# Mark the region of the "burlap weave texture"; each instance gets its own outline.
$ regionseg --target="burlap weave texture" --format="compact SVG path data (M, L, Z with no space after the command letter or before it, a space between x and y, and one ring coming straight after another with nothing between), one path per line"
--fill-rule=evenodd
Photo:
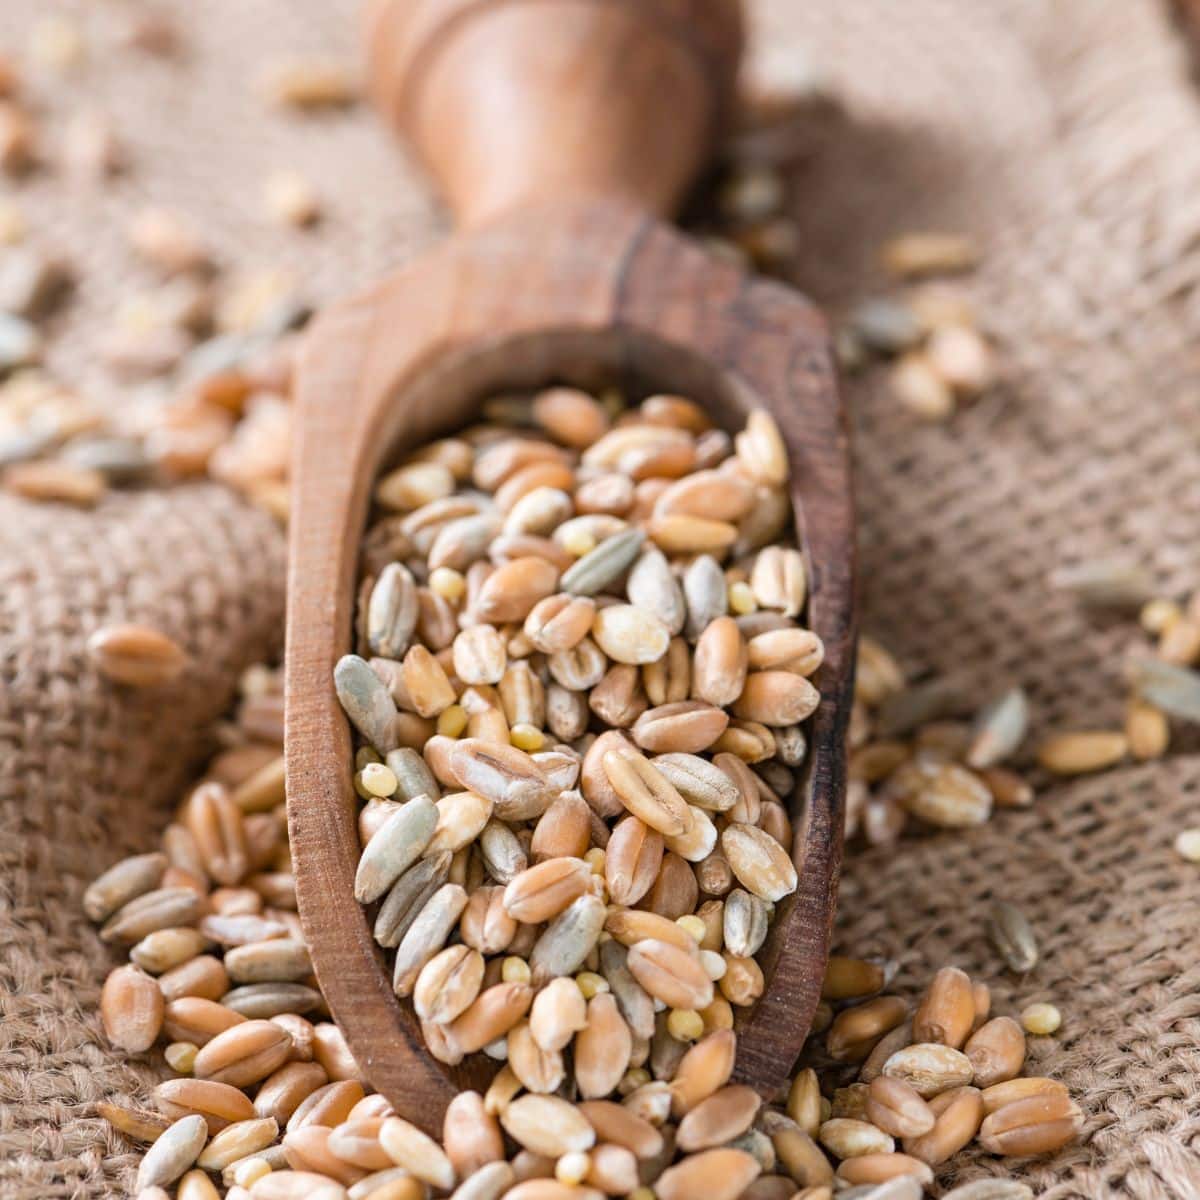
M1031 689L1037 726L1114 724L1122 712L1121 657L1135 634L1127 623L1097 623L1044 582L1060 561L1119 552L1142 560L1172 592L1197 585L1197 332L1200 325L1200 117L1183 50L1164 8L1150 0L914 0L897 7L866 0L756 0L757 60L770 70L802 52L825 72L837 106L798 128L794 212L802 238L794 280L832 308L880 288L875 250L888 234L912 228L967 228L981 239L983 263L969 284L1004 361L1003 386L945 427L924 428L895 410L875 373L847 383L857 420L865 620L914 672L949 673L981 697L1017 680ZM283 541L267 520L213 488L112 499L94 517L9 503L0 508L0 1197L86 1197L123 1194L135 1157L90 1114L95 1099L138 1095L155 1063L128 1067L104 1048L93 1011L110 958L77 911L85 881L119 855L148 847L200 751L196 730L228 700L238 668L278 645ZM1085 1142L1045 1163L965 1157L956 1177L1012 1171L1052 1197L1200 1197L1200 962L1195 935L1200 880L1169 848L1175 830L1196 821L1200 765L1185 740L1168 764L1125 769L1069 785L1045 786L1032 812L999 814L987 828L848 856L839 933L845 948L898 959L900 988L912 990L946 960L994 981L997 1008L1053 997L1066 1014L1062 1033L1033 1047L1036 1068L1066 1081L1089 1115ZM105 49L123 5L77 6L94 48L80 79L58 92L39 82L53 121L85 101L112 113L132 149L133 170L108 193L79 195L48 174L25 187L36 237L75 255L88 268L84 290L61 323L54 360L74 378L94 379L87 359L117 298L132 283L119 216L136 201L168 202L199 218L226 261L290 264L315 300L338 294L415 253L438 229L422 186L366 112L301 123L269 114L256 87L266 61L283 52L353 53L353 3L211 0L203 5L172 4L191 48L181 67L138 66ZM200 686L152 704L116 697L85 668L81 645L98 620L128 615L160 624L187 644ZM260 211L262 173L280 165L305 169L330 197L326 230L309 238L270 229ZM1028 980L1004 976L982 934L982 915L999 895L1020 903L1039 930L1044 959ZM21 45L44 3L12 0L0 8L0 44Z

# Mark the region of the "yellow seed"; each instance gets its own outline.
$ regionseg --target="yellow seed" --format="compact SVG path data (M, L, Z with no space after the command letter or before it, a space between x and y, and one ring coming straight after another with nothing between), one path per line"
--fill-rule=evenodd
M1164 598L1155 598L1146 602L1140 613L1140 623L1145 632L1153 636L1159 636L1183 616L1182 610L1174 601Z
M746 581L738 581L731 584L728 589L728 605L731 612L737 615L744 615L754 613L758 606L753 590Z
M545 734L533 724L519 723L510 728L510 741L513 746L528 753L538 752L545 744Z
M192 1072L196 1056L199 1048L196 1044L184 1041L174 1042L167 1046L164 1052L164 1056L169 1066L178 1073L187 1075Z
M1062 1017L1056 1006L1048 1003L1034 1003L1025 1008L1021 1014L1021 1023L1027 1033L1042 1035L1050 1035L1057 1031L1061 1025Z
M453 704L444 709L437 719L437 734L453 738L459 737L465 729L468 723L468 715L463 707L458 704Z
M618 1085L618 1094L625 1096L650 1082L651 1077L649 1071L641 1067L628 1069Z
M676 919L676 924L690 934L698 943L702 942L707 933L707 927L701 918L693 914L689 914Z
M370 795L380 798L387 798L394 794L398 786L397 777L391 769L382 763L368 763L360 772L362 785Z
M451 603L457 602L466 593L466 582L464 576L458 571L449 567L441 566L434 569L429 576L429 586L431 591Z
M1181 831L1176 837L1174 843L1175 848L1179 855L1189 862L1194 863L1200 863L1200 828L1191 828Z
M568 1186L572 1186L580 1184L586 1176L591 1167L591 1160L589 1155L582 1151L567 1152L559 1158L555 1166L555 1177L558 1182Z
M511 955L504 958L501 967L501 980L506 983L518 983L529 984L531 977L531 968L526 960L518 956Z
M237 1166L234 1172L234 1182L242 1188L249 1188L260 1179L271 1173L272 1167L266 1159L259 1157L254 1157L243 1161Z
M668 1031L672 1037L680 1041L691 1042L696 1041L704 1035L704 1020L697 1011L691 1010L674 1009L670 1013L667 1020Z
M596 548L596 538L584 528L572 528L565 533L562 539L562 546L565 551L575 557L581 557Z
M588 971L584 971L575 976L575 981L586 999L590 1000L597 994L610 991L610 986L608 980L600 974Z
M628 1200L657 1200L654 1191L648 1186L640 1186L629 1194Z
M604 849L599 847L593 847L587 851L584 857L591 868L593 874L603 876L606 864L606 853Z

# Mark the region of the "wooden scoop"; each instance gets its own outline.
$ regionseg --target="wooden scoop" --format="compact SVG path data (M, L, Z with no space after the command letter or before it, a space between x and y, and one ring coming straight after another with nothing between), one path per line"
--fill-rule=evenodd
M808 621L827 648L803 781L790 803L800 890L779 906L762 962L768 983L762 999L740 1022L737 1075L770 1096L784 1084L809 1028L825 969L841 847L845 732L852 697L854 528L846 433L826 324L810 302L779 284L750 278L661 223L699 172L728 111L742 38L737 0L382 0L370 13L370 72L376 103L402 129L440 184L462 228L450 241L378 285L325 311L310 329L297 387L286 666L288 812L300 911L321 988L366 1078L406 1116L433 1132L456 1092L485 1086L496 1065L477 1055L453 1070L428 1056L414 1014L392 994L388 971L352 887L359 854L350 731L335 698L331 669L351 647L357 561L375 477L404 451L470 422L488 393L549 384L615 382L638 394L674 391L698 400L726 429L740 428L751 407L772 411L788 444L794 504L810 577Z

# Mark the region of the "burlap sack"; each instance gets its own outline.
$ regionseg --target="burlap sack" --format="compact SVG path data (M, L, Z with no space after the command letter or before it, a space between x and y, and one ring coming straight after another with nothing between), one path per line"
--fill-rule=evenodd
M847 384L856 410L866 620L915 672L953 673L981 696L1017 679L1031 689L1038 726L1111 724L1121 717L1120 658L1133 633L1127 625L1095 623L1044 584L1048 569L1067 559L1122 551L1144 561L1173 592L1197 583L1196 350L1200 264L1200 122L1183 51L1164 9L1148 0L912 0L898 7L867 0L759 0L754 6L763 65L786 68L799 52L823 67L840 108L797 130L796 215L803 236L795 280L831 307L878 288L874 251L888 233L920 227L971 229L986 251L971 287L1003 353L1004 386L946 427L926 428L897 412L874 375ZM98 986L112 960L78 912L85 881L119 855L148 847L199 753L202 725L227 703L239 667L279 645L282 539L268 521L214 488L112 499L94 517L4 502L0 528L0 1196L37 1198L123 1195L136 1158L90 1114L97 1098L138 1095L155 1071L153 1055L131 1067L103 1047L95 1014ZM1012 1172L1053 1197L1199 1197L1200 960L1194 935L1200 879L1170 851L1173 832L1196 819L1200 766L1186 743L1168 762L1044 789L1032 812L999 814L987 828L850 856L842 889L841 938L847 949L897 958L908 990L947 960L992 980L998 1008L1052 997L1066 1014L1062 1033L1032 1047L1033 1066L1066 1081L1089 1115L1083 1143L1045 1162L1005 1162L974 1154L955 1163L954 1179ZM227 260L290 263L315 299L337 293L405 258L434 236L435 221L420 185L366 113L299 123L267 114L255 87L265 62L283 51L353 54L353 2L309 0L175 2L191 50L181 67L134 63L109 47L126 6L79 6L93 49L82 75L58 89L39 82L50 126L84 102L111 112L133 149L133 171L108 193L79 195L47 175L24 188L39 237L75 255L89 270L55 353L62 367L83 380L105 316L132 282L119 219L135 199L169 202L201 218ZM194 656L193 684L155 700L118 696L87 669L81 646L98 620L125 616L152 621L180 638ZM269 229L258 207L263 172L295 165L323 183L332 210L324 233L307 238ZM982 916L996 896L1019 902L1037 927L1044 956L1027 980L1005 976L982 936ZM43 3L11 0L0 8L0 44L21 44Z

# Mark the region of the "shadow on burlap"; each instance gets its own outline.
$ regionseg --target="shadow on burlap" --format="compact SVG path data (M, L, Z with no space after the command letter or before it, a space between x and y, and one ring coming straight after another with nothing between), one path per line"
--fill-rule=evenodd
M970 287L1004 360L1004 386L945 427L925 428L895 411L874 373L847 384L857 421L866 623L916 672L953 673L982 696L1016 680L1030 688L1038 725L1111 725L1121 718L1120 658L1136 634L1129 625L1095 623L1043 582L1060 561L1120 551L1144 561L1173 592L1197 584L1197 328L1200 324L1200 118L1170 21L1156 3L916 0L887 15L871 0L759 0L753 7L766 66L801 52L822 65L839 109L802 131L806 152L794 171L802 250L795 280L833 309L881 286L873 262L881 238L913 227L970 229L986 251ZM112 499L94 517L4 503L0 524L0 1197L86 1197L123 1194L136 1158L90 1114L97 1098L139 1096L155 1075L155 1056L130 1066L104 1049L94 1012L100 983L113 960L78 912L86 880L119 856L149 847L200 754L203 726L228 703L239 668L278 646L283 542L268 521L212 488ZM1089 1115L1084 1143L1042 1163L964 1156L953 1177L1012 1172L1052 1197L1200 1197L1200 955L1196 953L1197 873L1171 853L1173 832L1196 819L1200 764L1183 752L1167 763L1044 788L1032 812L999 814L987 828L848 856L839 935L845 949L898 959L900 989L915 992L936 966L953 961L991 981L998 1011L1052 997L1066 1014L1061 1034L1032 1045L1031 1067L1066 1081ZM204 220L226 261L292 264L316 300L335 294L413 254L436 230L420 184L365 113L300 124L266 114L255 87L265 60L282 50L352 54L352 4L212 1L203 6L174 5L193 48L183 67L136 66L104 49L121 8L89 6L83 16L98 50L75 88L115 117L133 152L134 170L105 195L80 197L45 176L27 186L36 236L74 255L89 273L53 353L63 371L85 381L104 316L133 281L120 238L120 214L140 200L170 203ZM156 698L117 697L86 668L82 643L99 621L127 617L151 621L182 639L195 658L192 684ZM269 229L258 211L262 172L294 165L324 184L332 210L325 232L310 239ZM982 916L997 896L1017 901L1037 926L1044 958L1028 979L1004 976L982 935ZM42 4L13 0L0 13L0 44L19 44ZM61 116L78 101L39 84L48 109Z

